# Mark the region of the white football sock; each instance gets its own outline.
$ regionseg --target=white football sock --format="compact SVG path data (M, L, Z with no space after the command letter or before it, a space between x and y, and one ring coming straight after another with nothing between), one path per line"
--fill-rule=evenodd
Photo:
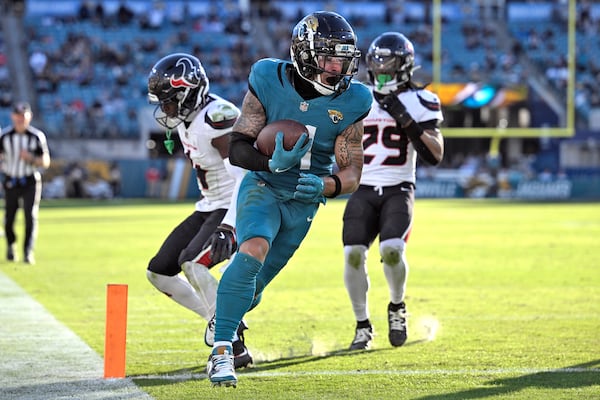
M173 276L168 276L155 273L147 270L147 278L157 289L165 294L177 303L201 316L208 321L212 316L214 312L214 302L212 308L213 309L207 307L206 303L202 301L190 283L183 279L179 275Z
M384 272L388 285L390 293L390 301L396 305L404 300L409 267L406 259L405 250L405 241L399 238L392 238L384 241L380 243L380 254L383 261Z
M367 294L370 286L366 261L368 248L363 245L354 245L352 246L344 246L344 281L351 303L357 321L363 321L369 319L368 300Z
M218 284L217 280L210 272L210 270L203 265L189 261L182 263L181 268L189 282L195 290L198 297L206 309L210 311L211 318L214 313L216 308L216 300Z

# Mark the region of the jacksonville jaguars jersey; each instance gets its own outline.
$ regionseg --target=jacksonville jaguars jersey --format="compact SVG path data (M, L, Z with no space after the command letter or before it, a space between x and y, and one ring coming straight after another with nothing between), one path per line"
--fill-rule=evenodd
M301 122L308 128L312 143L311 148L298 165L283 173L275 174L263 172L256 172L262 180L281 190L282 197L289 197L295 190L299 173L303 172L323 176L330 175L335 161L334 146L336 138L345 128L354 123L367 113L371 105L372 97L368 87L357 81L352 81L347 89L338 95L322 96L305 101L296 91L290 82L285 72L287 67L291 66L291 62L277 59L263 59L256 62L252 67L249 78L249 83L253 91L266 110L267 124L280 119L292 119Z
M197 183L203 198L196 203L196 210L204 212L211 211L221 208L228 208L235 185L235 181L227 171L220 153L211 143L212 139L229 133L234 123L240 114L239 109L233 104L214 94L210 94L208 104L197 112L197 114L187 128L183 122L177 126L178 134L182 144L185 155L191 162L196 174Z
M396 185L402 182L410 182L415 183L416 177L416 166L417 154L406 134L396 127L396 121L374 100L369 115L363 120L364 130L363 142L364 152L364 163L361 181L363 185L386 187ZM413 89L401 93L397 96L405 106L408 112L417 123L431 120L444 121L438 96L430 91L421 89Z

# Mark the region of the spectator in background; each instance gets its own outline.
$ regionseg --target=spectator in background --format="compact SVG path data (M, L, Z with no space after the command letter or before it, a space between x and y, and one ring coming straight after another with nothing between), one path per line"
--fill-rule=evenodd
M94 22L105 26L107 22L107 20L105 20L105 13L104 6L102 1L100 1L95 5L94 10Z
M552 171L548 168L544 168L538 175L538 180L542 182L550 182L553 180L553 176Z
M69 169L67 178L69 183L69 193L70 197L77 198L84 198L84 183L86 176L86 172L79 162L74 162Z
M0 47L0 89L6 89L10 88L10 82L9 73L6 56L2 51L1 44ZM11 90L0 90L0 106L4 107L8 107L11 103Z
M88 110L89 133L90 137L97 138L106 138L110 136L111 128L111 124L106 115L105 111L104 106L101 100L96 99Z
M127 25L132 21L135 16L135 13L127 6L126 1L127 0L121 0L117 11L117 21L119 25Z
M64 114L64 132L67 138L79 138L84 136L84 132L86 132L88 124L87 119L87 113L85 105L82 99L75 98L72 102L64 106L63 116Z
M23 247L24 261L29 264L35 264L34 249L37 233L39 207L42 191L42 184L40 168L48 168L51 161L46 136L42 131L30 125L33 114L31 107L28 102L18 102L12 107L11 117L12 125L5 128L0 135L0 154L4 176L3 186L5 194L5 210L4 227L7 246L6 258L10 261L17 261L15 243L17 238L13 228L20 200L22 201L25 223L25 233Z
M81 4L78 11L78 19L83 21L91 19L94 14L94 11L95 5L92 1L88 0L84 0Z
M112 191L113 197L121 197L121 171L117 162L112 162L110 166L109 173L109 183Z
M557 89L562 90L566 90L567 83L569 78L568 61L565 56L558 56L549 60L548 66L545 72L546 77Z
M39 49L35 49L31 54L29 59L29 63L34 75L34 78L38 78L42 77L45 71L48 62L48 58L45 52Z
M204 32L219 33L223 33L225 30L225 26L221 20L220 19L218 15L214 14L210 14L208 18L208 20L204 26Z
M168 18L171 23L176 26L180 26L186 23L187 19L190 14L189 6L187 2L183 4L173 4L169 6L169 13Z
M140 22L140 28L145 29L157 30L161 28L165 19L165 4L161 1L154 0L151 5L146 14L142 14Z
M145 176L147 187L146 196L152 198L156 198L160 197L161 190L160 186L161 178L161 173L159 169L154 166L150 166L146 171Z

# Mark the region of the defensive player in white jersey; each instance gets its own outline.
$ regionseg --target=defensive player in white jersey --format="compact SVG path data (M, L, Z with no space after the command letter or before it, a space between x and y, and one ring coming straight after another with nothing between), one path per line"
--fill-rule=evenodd
M443 138L439 128L443 118L439 98L435 94L416 85L411 80L414 69L414 49L412 43L402 34L395 32L386 32L377 37L371 44L366 55L367 69L374 99L370 113L364 120L364 165L359 188L351 196L346 206L343 219L344 271L344 281L357 322L354 338L350 346L350 350L368 349L373 339L373 327L371 323L367 295L370 285L367 266L367 253L374 240L379 236L379 251L389 289L390 300L387 311L388 317L389 340L392 346L402 346L407 339L406 305L404 301L408 271L405 249L412 225L417 155L428 164L437 165L443 158Z
M205 337L206 345L212 346L215 332L210 328L215 311L217 280L208 270L229 257L236 250L235 223L235 208L238 186L245 173L243 169L231 165L228 158L229 139L231 128L240 114L239 109L229 101L209 92L209 80L198 58L184 53L176 53L164 57L155 64L148 77L148 94L149 102L156 105L154 116L158 123L166 128L168 139L172 129L176 129L185 154L196 173L197 183L201 193L201 200L196 202L194 212L173 229L149 264L147 270L147 279L159 290L181 305L196 313L208 321ZM243 321L238 328L234 342L235 368L244 367L253 361L244 344L243 331L246 327ZM172 151L173 143L169 138L165 143L167 150ZM187 280L179 276L182 269Z

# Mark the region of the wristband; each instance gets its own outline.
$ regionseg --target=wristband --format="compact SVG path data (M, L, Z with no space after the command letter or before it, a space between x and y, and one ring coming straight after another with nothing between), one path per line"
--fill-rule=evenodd
M412 123L411 121L407 126L403 126L402 128L407 135L411 140L415 140L420 137L423 133L424 132L422 127L411 118Z
M328 176L333 179L335 183L335 188L334 192L330 195L326 195L325 197L330 198L334 198L338 196L341 193L342 187L341 181L337 175L333 174L333 175Z
M406 127L404 131L407 135L412 143L413 147L422 159L431 165L435 165L439 164L440 160L437 160L431 151L427 146L421 139L424 132L423 128L414 121Z
M394 117L401 128L405 129L410 126L413 122L415 122L409 113L405 110L402 114L397 117L398 118Z

